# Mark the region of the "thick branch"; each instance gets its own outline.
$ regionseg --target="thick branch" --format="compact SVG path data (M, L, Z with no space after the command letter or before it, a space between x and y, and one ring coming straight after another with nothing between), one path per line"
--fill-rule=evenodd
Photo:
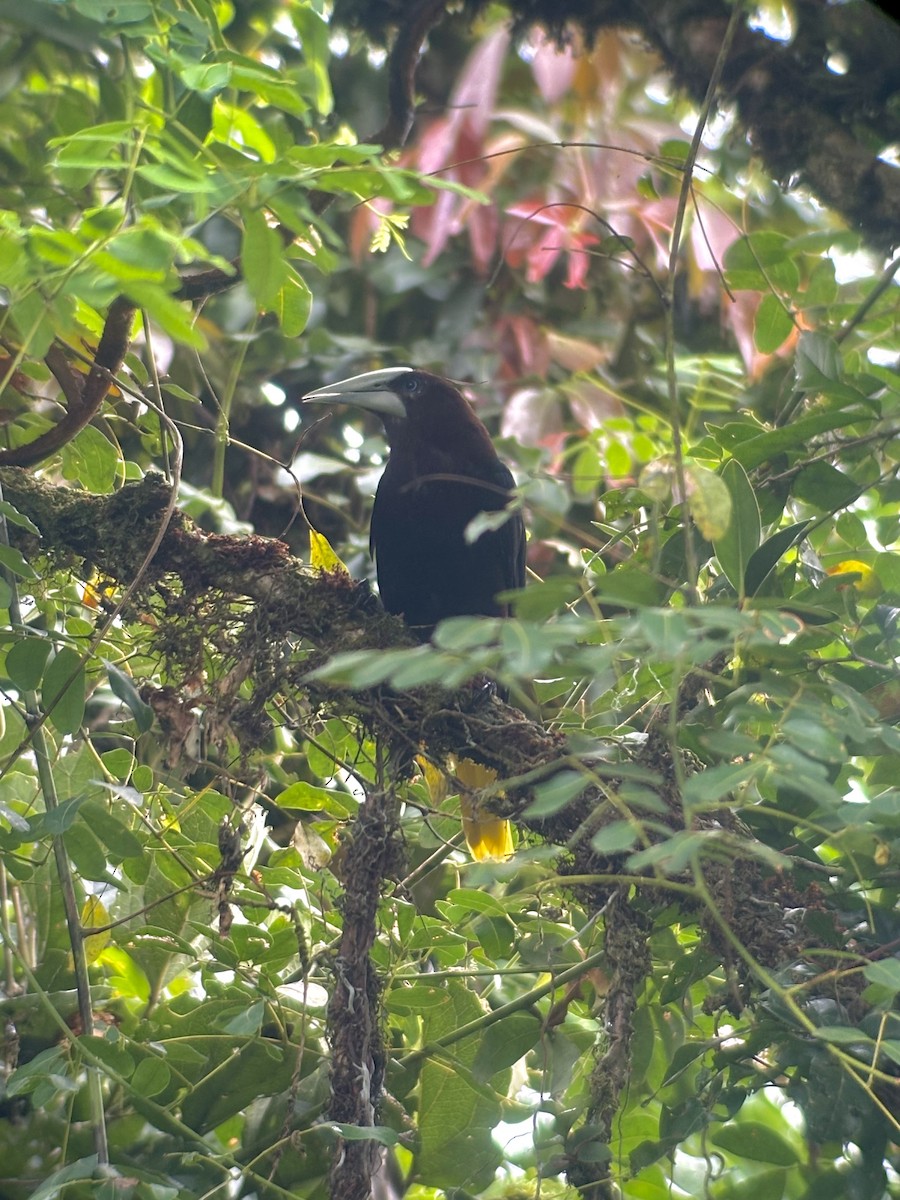
M316 663L343 650L367 648L387 649L414 644L403 621L361 602L360 588L342 574L318 574L290 554L284 543L261 537L238 537L206 534L177 509L159 545L146 581L147 587L167 576L177 576L191 596L213 591L227 601L249 601L266 614L268 641L291 633L314 647ZM506 779L552 763L566 753L565 741L480 689L463 688L457 694L433 687L400 696L379 691L340 693L342 707L360 716L382 738L396 761L407 761L424 741L438 754L463 753L476 756ZM111 580L127 587L138 574L167 507L170 489L161 476L151 475L109 496L98 496L48 485L18 468L0 471L5 497L41 529L42 549L58 558L76 557ZM308 660L284 684L304 687L314 704L334 704L338 694L328 685L308 680ZM10 532L28 552L28 536L14 526Z
M569 1182L578 1188L584 1200L610 1200L618 1191L610 1184L609 1161L603 1151L613 1140L613 1122L631 1071L634 1017L639 995L651 968L648 940L649 927L646 918L639 915L629 901L626 889L619 889L611 898L605 912L604 935L608 963L614 972L604 1003L604 1022L606 1043L590 1075L590 1102L585 1121L570 1137Z
M386 1055L381 1032L382 1016L380 1009L381 983L370 953L375 940L377 908L386 876L393 870L396 853L394 838L396 799L383 791L367 794L341 860L340 874L344 892L339 904L342 918L342 932L338 954L334 962L335 980L328 1011L331 1048L331 1102L329 1114L334 1121L363 1128L373 1127L382 1088ZM371 1200L373 1177L380 1166L382 1153L375 1140L342 1140L330 1173L331 1195L337 1200Z

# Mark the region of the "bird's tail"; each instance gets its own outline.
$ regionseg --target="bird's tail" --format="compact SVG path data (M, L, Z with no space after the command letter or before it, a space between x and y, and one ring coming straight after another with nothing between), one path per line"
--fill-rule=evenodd
M438 804L446 798L453 778L459 786L461 820L466 841L472 855L477 861L503 861L512 856L514 849L511 826L509 821L489 811L480 793L495 782L498 774L492 769L465 758L458 760L451 755L442 771L422 755L417 758L433 801Z

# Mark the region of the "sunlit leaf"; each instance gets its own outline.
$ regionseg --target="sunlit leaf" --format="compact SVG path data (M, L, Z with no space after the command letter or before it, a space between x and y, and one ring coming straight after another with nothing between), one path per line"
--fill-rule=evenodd
M691 515L697 523L697 527L708 541L714 541L726 533L732 519L732 507L731 492L722 480L713 471L694 463L685 463L685 478L688 485Z
M87 932L83 940L88 964L95 963L111 940L111 931L107 929L97 933L89 933L90 930L110 925L110 916L102 903L97 896L89 896L83 905L80 918L82 929Z
M321 534L310 528L309 535L310 564L314 570L322 572L335 572L350 577L347 568L333 549L327 539Z

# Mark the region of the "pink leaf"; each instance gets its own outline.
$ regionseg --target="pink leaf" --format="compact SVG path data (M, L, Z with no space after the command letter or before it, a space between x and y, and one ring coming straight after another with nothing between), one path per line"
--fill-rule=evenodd
M573 414L583 427L588 431L600 428L611 418L624 415L624 408L620 399L600 383L590 379L573 379L564 385L563 389L569 401Z
M513 393L505 407L501 424L502 436L513 438L524 446L538 446L564 430L561 406L554 390L547 388L524 388Z
M576 64L574 56L570 47L561 49L539 32L534 40L536 48L532 64L532 70L543 99L549 104L555 103L570 89L574 77Z
M594 369L609 360L612 348L581 339L567 336L551 330L547 335L548 348L553 361L573 373L586 372Z

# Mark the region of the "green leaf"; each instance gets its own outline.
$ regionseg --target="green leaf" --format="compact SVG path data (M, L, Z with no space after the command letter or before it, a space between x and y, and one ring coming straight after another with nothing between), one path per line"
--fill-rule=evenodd
M724 1171L711 1194L715 1200L783 1200L787 1179L787 1167L773 1167L767 1170L755 1170L742 1178L734 1171ZM820 1191L820 1178L818 1174L811 1186L815 1189L816 1200L829 1200L828 1194ZM829 1199L836 1200L844 1195L842 1181L840 1191ZM805 1200L811 1200L811 1192L807 1191Z
M714 550L723 571L742 600L744 594L746 569L753 554L759 547L761 534L761 521L758 503L752 486L745 470L737 460L732 458L725 463L721 476L731 498L731 512L728 528L721 537L713 541Z
M87 823L102 845L106 847L116 859L123 860L127 858L138 857L145 851L141 841L126 825L112 808L93 800L87 800L82 807L81 816Z
M471 888L454 888L448 894L448 899L455 905L470 911L493 914L504 918L507 914L507 910L497 897L485 892Z
M232 76L232 65L226 61L220 62L179 65L177 71L178 76L189 89L206 93L212 93L223 89L228 86Z
M54 1171L33 1191L29 1195L29 1200L55 1200L59 1197L65 1195L68 1190L68 1184L81 1180L92 1179L98 1167L98 1156L94 1154L75 1161Z
M77 482L87 491L97 494L107 494L112 492L119 474L120 464L119 454L112 442L93 426L88 425L64 446L61 452L63 474L66 479Z
M539 1043L544 1032L541 1020L534 1013L522 1011L513 1013L492 1025L484 1032L478 1054L473 1065L473 1076L480 1081L486 1082L498 1073L511 1067L522 1058Z
M805 289L802 296L802 307L808 311L811 307L823 308L832 304L838 295L838 287L835 276L835 264L833 259L829 257L823 257L817 261L811 272Z
M800 335L795 360L796 386L802 391L817 393L846 405L863 402L865 397L859 390L843 382L843 366L838 345L833 339L822 333L805 330Z
M358 801L351 795L336 789L320 787L304 781L297 781L284 790L275 797L275 803L281 808L294 810L298 809L313 812L323 812L338 818L345 818L356 814L359 807Z
M265 1001L258 1000L239 1013L223 1026L224 1032L240 1036L253 1036L259 1033L265 1011Z
M312 305L312 293L302 277L291 266L285 265L286 278L278 293L273 308L285 337L297 337L304 330L309 319Z
M754 323L754 343L760 352L766 354L774 353L790 335L794 328L794 323L790 312L778 296L770 293L763 296L756 313Z
M661 1086L665 1087L681 1075L695 1062L709 1051L717 1046L716 1041L704 1040L689 1040L677 1048L663 1078Z
M525 815L536 817L545 817L561 810L585 790L588 781L582 772L565 769L555 773L551 778L536 785L534 789L535 798L525 811Z
M8 1078L5 1087L6 1094L10 1096L24 1095L33 1091L44 1078L53 1075L64 1077L70 1064L61 1047L56 1046L40 1051L34 1058L17 1066Z
M778 1166L795 1166L799 1160L795 1150L785 1138L765 1124L755 1121L739 1121L727 1124L711 1133L709 1139L712 1144L737 1156Z
M34 838L42 838L46 836L57 836L65 832L72 827L85 800L85 795L79 795L63 802L31 819L31 828Z
M797 383L800 388L818 388L823 381L841 382L843 369L839 347L834 339L823 333L815 331L803 331L800 337L795 366Z
M477 1059L480 1038L471 1037L454 1045L452 1065L444 1056L430 1056L422 1067L419 1089L419 1146L415 1163L416 1172L433 1187L445 1188L464 1187L469 1191L480 1192L491 1183L503 1157L492 1136L493 1129L500 1117L500 1106L493 1092L479 1085L470 1073ZM475 993L458 981L452 980L444 986L445 1004L426 1010L423 1017L423 1040L426 1045L485 1015L485 1010Z
M732 448L733 457L748 471L788 451L806 448L810 439L818 434L847 426L856 422L872 422L872 414L860 409L851 410L839 408L821 411L800 418L781 428L751 437ZM854 398L860 399L859 393Z
M82 1046L91 1054L98 1059L112 1072L117 1076L129 1079L135 1068L134 1059L125 1048L124 1040L119 1037L114 1039L98 1036L82 1036L77 1039L77 1045Z
M9 523L23 528L33 535L40 537L40 529L32 522L30 518L20 512L7 500L0 499L0 517L3 517Z
M0 544L0 565L21 578L30 579L38 578L36 573L18 549L14 547Z
M177 342L199 350L205 350L207 345L205 336L197 327L194 320L194 313L188 305L173 298L162 285L148 281L135 280L123 284L123 290L136 305L147 310L148 316Z
M109 869L106 854L94 832L84 823L78 822L66 830L64 837L65 845L75 867L83 878L98 881L107 879Z
M23 691L31 691L36 689L42 677L46 663L53 645L48 638L37 636L26 636L15 642L10 648L6 657L6 670L13 683Z
M600 579L597 584L595 594L599 601L608 601L629 606L655 605L663 602L669 590L667 584L652 572L638 565L630 563L619 564Z
M139 1061L133 1074L131 1081L132 1086L139 1095L143 1096L152 1097L164 1092L169 1085L171 1078L171 1071L167 1064L160 1059L151 1057Z
M85 702L85 670L78 652L71 647L65 646L59 650L44 671L42 691L42 705L56 731L63 734L74 734L79 730L83 718Z
M730 794L760 773L763 767L755 760L736 763L721 763L691 775L685 782L683 789L685 807L693 810L712 807L720 803L724 797Z
M192 170L181 164L163 163L152 163L139 166L136 173L141 177L162 190L175 193L200 194L214 192L220 185L214 176L200 169Z
M888 591L900 593L900 554L893 552L881 552L876 557L874 563L874 571L882 585Z
M623 819L614 821L606 825L591 838L591 845L598 853L607 854L614 854L621 853L631 850L640 838L640 827L637 822Z
M152 708L141 698L131 677L114 664L105 659L101 659L107 671L111 690L129 709L135 719L139 732L144 733L151 729L154 714Z
M790 255L787 236L772 230L763 230L741 237L731 244L725 254L724 263L727 281L732 288L768 292L774 286L790 295L799 287L799 270Z
M746 569L744 583L745 595L754 596L786 552L801 539L812 522L803 521L780 530L765 541L751 556Z
M400 1012L410 1012L420 1014L437 1007L441 1007L447 1004L449 999L447 991L442 987L435 986L411 985L400 984L388 992L385 1001L386 1006L389 1011Z
M828 463L816 462L802 469L792 484L791 493L794 497L812 505L826 512L834 512L856 500L864 489L854 480Z
M863 974L868 981L889 989L895 993L900 992L900 960L891 957L868 964L864 969Z
M280 294L288 283L288 267L285 261L285 246L277 231L269 226L263 212L259 210L250 210L244 213L244 229L241 256L241 266L247 287L261 309L268 310L275 308Z
M385 1146L394 1146L398 1144L400 1136L396 1130L382 1126L362 1126L339 1123L329 1123L326 1127L334 1130L346 1141L356 1141L371 1140Z
M832 1044L841 1045L868 1044L874 1046L873 1042L863 1034L855 1026L831 1025L821 1025L816 1030L816 1036L821 1039Z

